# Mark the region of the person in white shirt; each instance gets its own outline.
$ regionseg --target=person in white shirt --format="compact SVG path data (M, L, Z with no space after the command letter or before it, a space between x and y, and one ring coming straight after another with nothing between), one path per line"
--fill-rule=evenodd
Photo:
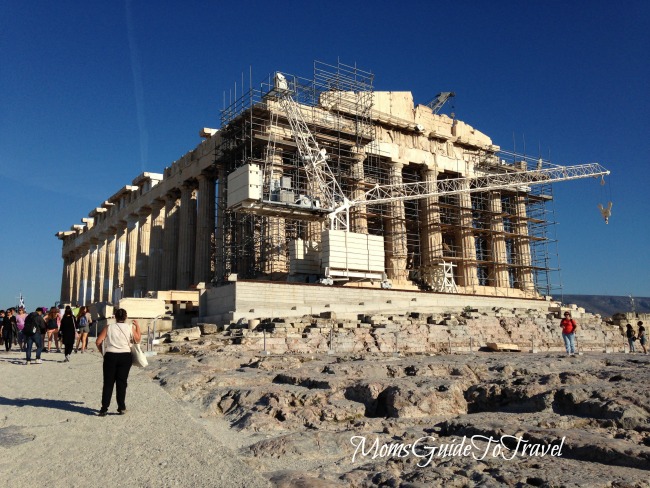
M125 402L128 378L129 372L132 366L131 343L139 343L141 339L140 327L137 321L133 320L131 324L126 324L127 312L123 309L118 309L115 313L116 323L107 325L100 333L96 341L97 349L103 352L104 357L103 366L103 380L102 401L99 416L106 416L111 400L114 384L116 388L116 398L119 415L126 414L126 406Z

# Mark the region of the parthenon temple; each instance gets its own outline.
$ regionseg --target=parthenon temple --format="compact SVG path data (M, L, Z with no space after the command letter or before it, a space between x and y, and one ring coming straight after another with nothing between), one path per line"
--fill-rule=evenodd
M552 225L547 203L552 199L551 184L490 187L478 192L473 179L486 175L510 175L548 166L546 160L503 151L486 135L454 116L438 113L446 98L440 96L428 103L416 104L410 91L373 91L373 74L351 66L316 62L311 80L289 75L273 75L222 108L219 129L200 129L201 143L158 173L144 172L101 202L69 230L56 233L62 244L63 269L60 301L80 304L111 302L127 297L144 298L175 290L197 290L208 295L200 315L212 316L210 293L241 282L313 286L325 293L335 289L387 289L436 294L541 299L550 293L553 264L549 231ZM444 190L450 181L457 185L453 191Z

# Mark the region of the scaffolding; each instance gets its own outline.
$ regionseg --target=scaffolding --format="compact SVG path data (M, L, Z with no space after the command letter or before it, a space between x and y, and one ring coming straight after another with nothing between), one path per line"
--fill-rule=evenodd
M514 189L449 195L401 202L404 211L396 212L392 203L355 205L350 214L351 231L385 237L387 262L391 257L403 259L407 278L423 290L456 291L456 285L464 287L464 292L507 296L510 289L526 290L531 295L550 295L555 286L551 275L557 270L557 244L550 237L554 223L548 204L552 199L551 184L543 184ZM219 155L223 172L218 182L215 252L215 282L224 282L234 273L241 278L316 282L316 269L297 273L290 268L297 241L304 243L305 249L318 249L324 218L316 212L300 212L302 203L317 207L318 189L311 187L287 118L275 93L275 73L256 87L252 87L222 110ZM326 151L329 165L343 193L352 201L375 186L390 184L390 163L376 148L378 123L374 109L373 73L340 63L333 65L315 61L312 80L284 74L293 97L318 146ZM509 152L480 150L467 146L457 172L446 171L436 174L436 181L472 174L481 175L550 165L549 161ZM247 164L259 165L262 175L262 201L275 202L273 206L258 205L251 213L228 210L226 205L227 175ZM406 183L426 181L426 165L410 163L403 167L400 178ZM392 250L406 248L406 256L390 256ZM439 240L431 240L432 229L440 234Z

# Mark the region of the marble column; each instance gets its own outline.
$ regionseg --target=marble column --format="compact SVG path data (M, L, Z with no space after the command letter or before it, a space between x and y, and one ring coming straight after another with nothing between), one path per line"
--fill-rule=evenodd
M260 229L262 237L262 249L260 250L262 262L262 268L264 273L269 275L275 273L286 273L288 269L286 241L286 232L285 219L278 217L263 217L263 228ZM272 164L270 177L271 179L270 188L274 189L276 193L271 197L280 199L282 178L284 174L282 152L281 148L276 148L275 153L269 157ZM320 231L318 239L320 239Z
M364 183L365 179L364 162L366 158L366 154L363 150L357 148L352 156L354 160L350 167L351 175L351 184L352 188L351 195L352 200L359 200L364 199L365 193ZM366 205L357 205L350 210L350 230L355 233L368 234L368 226L366 214Z
M113 302L113 296L116 255L116 243L117 239L115 233L115 229L109 229L106 245L106 254L104 280L104 284L102 300L111 303Z
M98 243L96 273L95 278L94 297L93 302L99 302L103 301L104 282L104 278L106 263L106 259L107 241L104 235L101 235Z
M531 267L530 242L529 238L526 205L526 196L517 194L515 201L517 219L514 227L514 231L518 236L515 240L515 247L517 259L517 263L519 266L517 274L519 282L519 288L525 291L534 291L534 284L533 275Z
M178 255L179 225L178 227L179 217L179 207L180 203L177 193L175 192L166 196L165 209L165 218L163 240L163 261L161 281L161 290L171 290L176 289L176 279Z
M494 277L494 285L497 287L509 287L508 266L505 242L503 219L503 213L501 195L501 191L493 191L489 193L489 209L492 214L491 218L490 227L492 232L491 245L492 259L494 263L493 273Z
M478 283L476 256L476 245L473 224L471 193L465 192L459 194L459 219L460 223L459 234L461 246L462 261L460 267L461 285L467 288L474 288ZM465 189L469 189L469 182L464 182Z
M86 292L86 303L90 304L94 302L95 283L96 278L98 255L98 241L94 239L93 240L90 247L89 256L90 256L88 274L88 280Z
M147 286L148 264L150 248L150 239L152 220L151 209L145 206L139 215L137 244L136 265L136 273L134 296L144 297L147 291Z
M149 291L156 291L161 290L161 285L162 269L165 264L163 262L163 240L165 220L165 205L164 201L157 200L153 205L151 217L152 222L151 225L149 254L147 265L147 278L146 289Z
M71 277L71 290L70 295L71 303L77 305L79 298L80 279L81 267L81 253L80 249L75 249L72 254Z
M176 285L178 290L183 290L188 289L193 282L193 277L195 254L196 230L196 191L192 183L185 183L181 189L181 199L179 221L179 232L178 255Z
M115 266L113 288L113 301L115 301L115 289L120 288L122 289L120 297L124 297L125 274L126 260L127 232L126 224L124 222L120 222L121 226L117 231L116 239L115 260Z
M82 251L82 262L80 268L80 276L79 285L78 299L77 301L79 305L85 305L87 302L87 291L89 283L90 248L87 245Z
M215 249L215 276L218 280L224 277L225 272L224 237L224 224L226 204L226 181L225 170L223 166L217 167L217 193L216 214Z
M63 264L62 277L60 299L61 302L68 302L71 300L70 293L71 278L72 274L71 269L72 265L72 261L68 254L67 256L63 256Z
M422 265L425 276L430 276L438 265L443 260L442 243L442 234L440 224L439 196L430 196L422 200L422 206L423 210L422 215L421 229L422 261ZM429 190L433 192L436 188L438 172L436 169L425 168L422 175L425 183L427 183Z
M388 278L398 283L405 283L407 279L407 272L406 268L407 256L407 246L404 201L394 201L387 204L388 214L385 223L386 263L386 270ZM399 162L390 162L388 168L388 183L392 185L398 185L403 183L402 172L403 164Z
M210 174L202 174L198 176L198 207L197 214L194 275L194 281L197 283L202 282L207 283L211 281L212 277L210 257L212 242L214 238L215 226L215 178Z
M126 257L124 277L124 297L133 297L136 277L136 266L138 247L138 243L139 221L137 215L130 215L127 217L126 240Z

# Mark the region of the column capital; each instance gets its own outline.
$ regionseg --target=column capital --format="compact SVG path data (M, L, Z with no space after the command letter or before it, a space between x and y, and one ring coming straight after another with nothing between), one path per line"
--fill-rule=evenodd
M404 166L404 162L400 160L391 160L393 159L389 160L388 168L393 171L401 170Z
M364 148L357 146L355 146L351 148L351 156L357 163L361 163L365 160L367 156L366 152Z

